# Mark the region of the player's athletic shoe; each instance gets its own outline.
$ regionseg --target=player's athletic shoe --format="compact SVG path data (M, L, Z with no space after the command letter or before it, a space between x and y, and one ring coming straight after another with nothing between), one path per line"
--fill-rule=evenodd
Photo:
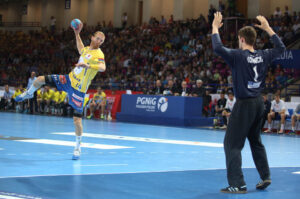
M227 129L227 125L224 125L219 128L223 130Z
M78 149L76 149L74 150L72 160L78 160L80 157L81 152L80 148Z
M28 94L26 90L25 92L16 97L15 100L16 102L20 102L25 100L28 99L33 98L33 95Z
M235 187L229 186L225 188L220 190L222 193L228 193L239 194L243 194L247 193L247 189L246 185L239 187Z
M89 119L93 118L93 115L91 113L88 117L87 115L87 119Z
M265 133L272 133L271 129L268 129L263 132Z
M264 180L260 182L256 185L256 189L263 190L267 188L271 183L271 179L267 179L265 180Z

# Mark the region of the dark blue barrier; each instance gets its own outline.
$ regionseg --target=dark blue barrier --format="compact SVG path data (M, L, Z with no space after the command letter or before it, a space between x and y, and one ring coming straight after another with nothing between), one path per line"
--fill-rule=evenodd
M168 125L175 126L211 126L214 120L211 118L202 117L202 98L191 97L169 96L138 95L122 95L121 112L117 113L116 117L118 121L130 122L150 124Z
M275 65L276 64L280 64L283 68L295 68L300 69L300 50L286 50L281 56L274 60Z

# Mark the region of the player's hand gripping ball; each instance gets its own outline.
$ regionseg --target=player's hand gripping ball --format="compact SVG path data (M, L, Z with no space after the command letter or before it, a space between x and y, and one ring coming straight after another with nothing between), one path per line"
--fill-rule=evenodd
M73 19L71 22L71 27L76 30L78 30L79 26L82 22L78 19Z

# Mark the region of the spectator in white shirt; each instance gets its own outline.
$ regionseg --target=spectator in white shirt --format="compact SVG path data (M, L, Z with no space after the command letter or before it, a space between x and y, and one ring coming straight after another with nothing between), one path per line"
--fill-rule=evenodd
M236 100L232 92L229 92L228 94L228 98L226 102L225 109L222 113L223 118L224 122L224 126L221 128L225 129L227 126L228 121L234 106L236 102Z
M280 131L277 133L281 133L280 134L284 132L284 126L286 115L285 103L284 101L280 99L280 94L276 94L275 97L275 101L274 99L271 103L271 109L269 114L268 115L268 129L264 132L266 133L271 132L271 125L272 119L279 119L281 120L281 124Z

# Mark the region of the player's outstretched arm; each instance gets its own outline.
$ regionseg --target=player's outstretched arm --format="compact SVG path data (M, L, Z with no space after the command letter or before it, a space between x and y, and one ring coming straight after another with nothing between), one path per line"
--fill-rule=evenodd
M233 63L234 56L233 55L234 51L235 50L224 47L219 35L219 28L221 28L223 24L222 21L222 15L220 12L216 12L214 15L214 19L212 25L212 44L213 50L216 54L220 56L230 65Z
M222 21L222 16L221 12L217 12L215 13L214 14L214 19L212 25L212 34L218 34L219 32L219 28L221 28L223 24Z
M255 27L257 27L267 32L269 36L272 36L276 34L273 30L269 25L269 24L267 20L264 16L263 16L260 15L256 17L256 19L260 22L260 26L259 24L255 24Z
M72 27L74 31L76 39L76 43L79 54L81 54L82 50L84 47L84 45L81 39L80 34L81 31L83 27L83 24L81 23L80 22L79 27L80 28L76 29Z
M271 37L271 41L273 42L274 46L274 48L265 50L266 54L266 55L271 62L273 60L282 54L285 50L286 48L284 44L281 39L280 39L269 25L267 19L263 16L260 15L256 17L257 19L260 23L260 25L256 24L255 23L255 27L257 27L267 32L270 37Z

